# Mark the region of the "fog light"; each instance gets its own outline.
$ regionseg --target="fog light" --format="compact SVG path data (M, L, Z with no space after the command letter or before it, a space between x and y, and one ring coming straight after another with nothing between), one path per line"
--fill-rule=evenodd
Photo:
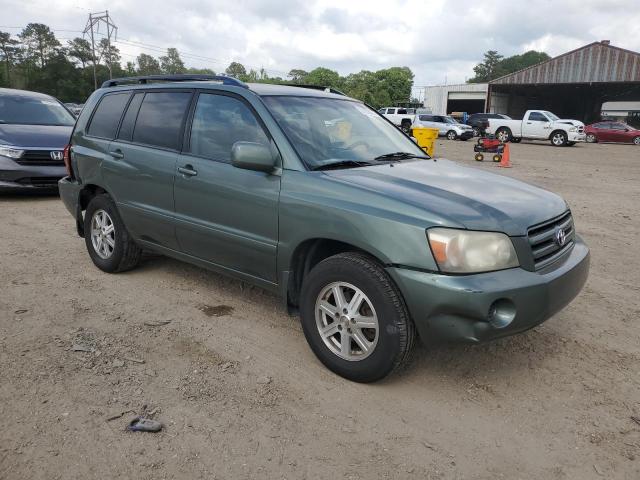
M516 308L512 301L505 299L499 299L490 306L488 314L488 322L495 328L505 328L514 320L516 313Z

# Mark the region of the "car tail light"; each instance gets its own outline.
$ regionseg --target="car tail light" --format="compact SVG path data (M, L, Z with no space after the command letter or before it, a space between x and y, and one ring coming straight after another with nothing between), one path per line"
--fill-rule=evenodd
M64 148L63 153L63 157L64 163L68 174L72 179L73 177L73 172L71 164L71 144L67 144Z

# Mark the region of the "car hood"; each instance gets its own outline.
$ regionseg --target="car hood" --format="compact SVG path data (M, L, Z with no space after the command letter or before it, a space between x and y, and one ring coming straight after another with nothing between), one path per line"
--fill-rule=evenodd
M65 147L69 142L73 127L69 126L31 125L0 124L0 144L8 144L25 148L44 148L61 149Z
M445 226L458 227L462 226L468 229L504 232L512 236L526 235L528 227L558 216L568 209L566 202L558 195L537 187L500 175L492 174L479 169L464 167L443 158L436 161L420 160L375 166L325 171L326 175L333 181L345 183L354 188L364 189L422 210L428 214L423 218Z
M559 119L553 123L570 124L577 127L583 127L586 125L582 122L577 120L569 119Z

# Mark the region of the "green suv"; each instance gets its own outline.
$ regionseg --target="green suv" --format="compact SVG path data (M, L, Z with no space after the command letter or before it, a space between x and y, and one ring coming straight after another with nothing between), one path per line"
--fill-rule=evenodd
M589 270L589 249L575 232L571 212L563 198L534 186L441 159L430 159L407 135L363 103L326 88L243 83L225 76L153 76L111 80L93 93L79 117L64 157L69 175L59 182L61 197L72 214L94 264L104 272L121 272L137 266L143 249L157 252L241 279L281 295L290 312L299 312L304 332L312 351L329 369L349 379L365 383L381 379L405 361L417 335L425 342L449 340L479 342L525 331L543 322L570 302L584 286Z

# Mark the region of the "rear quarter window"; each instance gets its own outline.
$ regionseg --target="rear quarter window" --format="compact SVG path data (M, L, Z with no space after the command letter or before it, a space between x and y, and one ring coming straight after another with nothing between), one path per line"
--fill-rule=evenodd
M108 94L103 96L96 108L86 133L92 136L108 139L114 139L122 114L130 96L130 92L121 92L123 93Z
M132 140L135 143L177 150L180 148L183 122L192 96L192 92L147 92L140 107L134 129Z

